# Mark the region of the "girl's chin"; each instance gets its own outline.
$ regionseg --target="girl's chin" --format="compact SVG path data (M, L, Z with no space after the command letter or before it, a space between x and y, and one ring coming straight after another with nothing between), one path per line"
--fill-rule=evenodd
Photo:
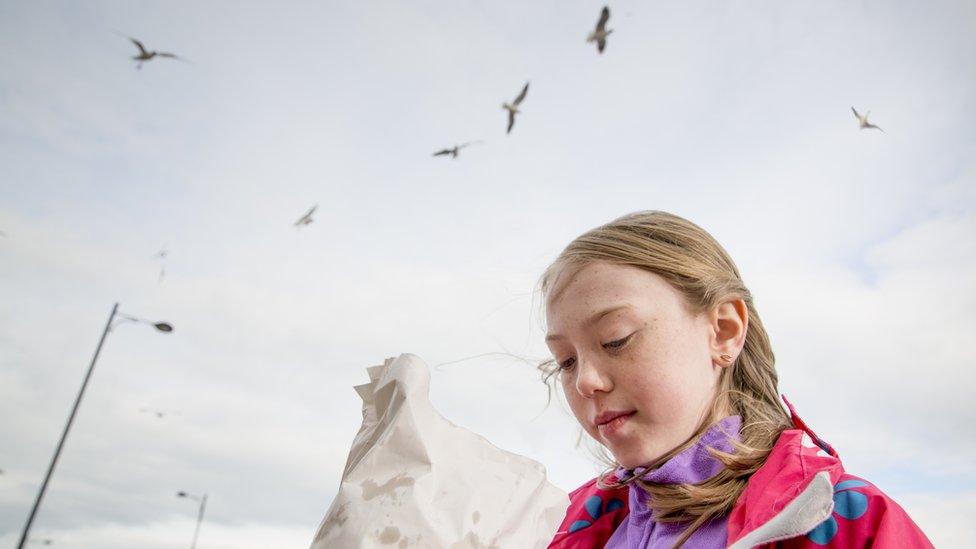
M616 462L626 469L632 469L652 463L661 457L666 452L652 453L625 453L621 452L621 454L613 453Z
M632 470L641 465L641 462L632 462L630 461L617 459L617 462L625 469Z
M650 460L643 460L638 456L631 454L624 454L622 455L614 454L614 457L617 463L625 469L632 469L647 464Z

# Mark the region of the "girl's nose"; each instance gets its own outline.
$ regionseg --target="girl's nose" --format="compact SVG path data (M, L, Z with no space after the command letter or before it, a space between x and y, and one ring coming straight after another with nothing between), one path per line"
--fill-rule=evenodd
M587 398L592 398L597 391L608 392L613 389L613 384L607 372L595 361L578 359L576 382L576 390L583 396Z

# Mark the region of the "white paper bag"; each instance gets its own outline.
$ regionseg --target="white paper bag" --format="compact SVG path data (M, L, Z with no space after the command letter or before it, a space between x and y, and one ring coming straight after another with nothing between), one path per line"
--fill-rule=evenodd
M552 538L569 504L568 495L547 481L544 466L530 459L499 449L480 436L449 422L434 410L429 401L429 370L416 355L404 354L367 369L371 382L354 388L363 399L363 422L350 450L337 497L325 515L310 549L405 548L457 549L544 549Z

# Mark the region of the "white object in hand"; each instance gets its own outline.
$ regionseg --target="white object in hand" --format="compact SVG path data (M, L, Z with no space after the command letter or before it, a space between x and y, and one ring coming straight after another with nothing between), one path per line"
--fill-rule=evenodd
M420 358L409 353L367 369L371 382L354 388L363 400L363 422L349 452L338 494L320 525L310 549L367 549L434 548L438 549L495 548L544 549L552 539L569 505L568 495L548 482L544 466L533 460L498 448L481 436L457 426L440 415L429 402L430 371Z

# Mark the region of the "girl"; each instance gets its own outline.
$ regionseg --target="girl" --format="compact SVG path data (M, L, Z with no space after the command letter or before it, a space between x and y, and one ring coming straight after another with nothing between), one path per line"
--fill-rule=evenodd
M731 258L716 240L697 225L667 212L636 212L585 233L569 244L541 278L548 329L546 340L554 358L541 365L547 382L555 376L582 428L613 455L613 468L570 494L571 505L549 549L590 548L632 549L650 547L931 547L931 543L900 506L867 481L846 473L836 452L804 424L787 401L788 413L779 402L773 351L750 294Z

